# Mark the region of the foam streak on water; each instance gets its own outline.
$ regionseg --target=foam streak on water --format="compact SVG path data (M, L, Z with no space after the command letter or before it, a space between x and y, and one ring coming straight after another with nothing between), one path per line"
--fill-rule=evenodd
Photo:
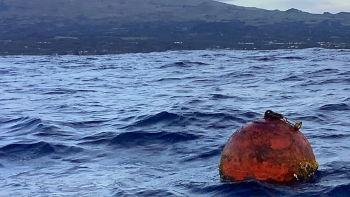
M4 56L0 58L0 196L321 196L347 196L350 191L350 128L350 50L305 49L300 50L252 51L191 51L95 56ZM303 121L302 131L310 141L320 166L315 178L309 182L290 186L276 186L253 181L237 183L227 183L220 180L217 167L221 151L226 141L235 130L246 123L262 117L267 108L294 119Z

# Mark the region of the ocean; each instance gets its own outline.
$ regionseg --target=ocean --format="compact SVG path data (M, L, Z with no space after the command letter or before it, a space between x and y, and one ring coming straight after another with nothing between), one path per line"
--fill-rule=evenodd
M150 53L90 56L0 56L0 196L51 196L151 196L315 196L350 196L350 50L313 49L258 51L222 50L176 51ZM312 180L287 186L274 185L251 180L233 183L221 181L218 171L220 154L228 138L240 127L262 117L266 110L272 110L292 119L302 121L303 125L300 130L309 141L320 166Z

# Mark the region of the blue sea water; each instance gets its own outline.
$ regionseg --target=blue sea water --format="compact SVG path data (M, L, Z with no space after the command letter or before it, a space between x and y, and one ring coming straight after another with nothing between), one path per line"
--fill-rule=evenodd
M202 196L350 196L350 50L331 50L314 48L299 50L250 51L214 50L192 51L176 51L157 53L91 56L0 56L0 196ZM218 164L221 152L230 135L241 126L262 117L267 109L281 113L292 119L304 121L301 131L310 142L320 166L313 180L288 186L281 186L253 181L230 183L221 181L218 172Z

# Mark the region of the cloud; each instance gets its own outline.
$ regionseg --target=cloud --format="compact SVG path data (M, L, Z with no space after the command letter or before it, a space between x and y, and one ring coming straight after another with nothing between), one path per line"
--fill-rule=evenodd
M344 12L350 12L350 0L267 0L263 1L259 0L217 0L219 1L247 7L255 7L272 10L277 9L284 11L292 8L300 9L300 10L313 13L318 13L329 12L333 13Z

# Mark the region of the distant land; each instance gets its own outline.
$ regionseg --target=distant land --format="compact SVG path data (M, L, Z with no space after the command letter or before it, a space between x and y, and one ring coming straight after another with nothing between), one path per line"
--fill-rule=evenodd
M273 10L273 11L255 8L249 8L227 4L211 0L29 0L0 0L0 55L22 55L80 54L84 55L93 54L104 54L137 53L174 50L229 49L287 49L316 47L350 49L350 13L344 12L336 14L312 14L292 8L286 11Z

